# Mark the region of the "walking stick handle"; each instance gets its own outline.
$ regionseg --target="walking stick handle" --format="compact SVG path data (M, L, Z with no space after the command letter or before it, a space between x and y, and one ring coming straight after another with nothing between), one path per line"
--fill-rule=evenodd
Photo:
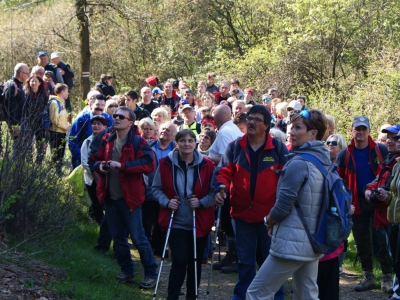
M223 199L224 197L224 195L226 186L224 185L220 185L220 195Z

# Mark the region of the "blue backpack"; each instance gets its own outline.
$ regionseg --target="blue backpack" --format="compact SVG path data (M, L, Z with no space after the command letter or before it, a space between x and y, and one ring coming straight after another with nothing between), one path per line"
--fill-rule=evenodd
M62 107L59 101L55 99L50 99L52 100L49 100L45 107L42 117L42 123L43 129L48 130L49 130L51 125L50 116L50 106L52 101L54 101L57 103L58 107L58 112L60 113L62 109Z
M313 249L315 253L329 254L336 250L339 246L341 242L345 240L349 235L353 225L350 212L351 209L352 197L351 191L336 171L336 165L332 164L327 171L320 161L315 156L308 154L301 154L299 158L311 162L318 168L325 178L324 183L324 196L318 218L317 225L313 234L310 233L307 223L297 201L295 204L296 209L307 234ZM336 213L331 212L334 207L336 209Z

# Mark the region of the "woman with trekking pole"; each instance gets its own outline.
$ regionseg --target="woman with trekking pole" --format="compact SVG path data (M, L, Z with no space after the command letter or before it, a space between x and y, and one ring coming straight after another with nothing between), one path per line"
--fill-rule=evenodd
M163 230L167 232L168 238L165 245L169 244L172 255L172 264L169 276L167 300L178 300L183 283L186 275L186 299L198 299L198 288L201 277L201 259L207 238L207 234L214 224L214 198L212 182L214 163L202 155L196 148L196 137L191 130L184 129L178 132L175 138L176 148L165 157L161 159L153 181L153 196L159 200L160 206L159 222ZM157 295L155 290L153 298Z

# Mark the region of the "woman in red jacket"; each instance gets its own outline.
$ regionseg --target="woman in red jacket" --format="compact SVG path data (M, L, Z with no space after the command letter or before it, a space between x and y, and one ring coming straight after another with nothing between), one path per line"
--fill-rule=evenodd
M172 264L169 277L168 292L168 300L178 299L182 285L187 274L186 284L187 288L186 299L195 299L197 294L195 286L193 225L193 210L195 211L196 243L197 286L199 285L201 276L201 260L207 239L207 234L214 224L214 203L212 181L214 163L202 155L196 148L196 137L191 130L184 129L178 132L175 138L176 148L165 157L161 159L153 181L153 196L158 199L161 206L159 220L161 226L166 232L172 211L175 211L169 238L169 243L172 254Z

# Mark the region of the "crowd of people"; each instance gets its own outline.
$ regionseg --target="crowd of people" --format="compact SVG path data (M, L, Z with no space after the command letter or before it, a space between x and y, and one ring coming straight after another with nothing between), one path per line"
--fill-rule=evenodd
M57 174L62 175L66 147L70 150L71 168L83 167L85 184L92 203L88 214L101 226L95 250L104 255L112 245L120 270L117 280L124 283L134 282L134 264L131 258L128 235L138 251L144 268L144 278L140 284L141 288L150 289L156 287L158 274L155 256L170 256L172 261L168 284L168 299L178 299L186 277L186 299L197 299L201 276L202 264L206 264L212 252L211 230L215 223L216 207L221 207L221 243L226 239L228 250L225 257L212 268L223 273L239 273L231 299L284 299L283 284L289 276L293 278L293 293L297 299L339 299L339 278L347 246L346 239L334 252L327 254L314 252L295 206L301 207L309 228L315 228L324 192L324 176L314 164L301 158L303 153L312 154L327 170L334 162L340 175L352 191L354 211L352 231L363 271L363 278L354 290L360 292L376 288L372 265L374 253L378 258L382 269L381 290L394 299L400 299L400 290L397 279L400 274L397 219L399 214L397 206L399 187L400 125L386 124L382 126L378 141L371 139L369 118L365 116L354 116L351 127L352 140L348 143L336 130L334 118L316 109L308 109L304 94L285 102L279 96L279 90L272 88L258 99L252 88L241 89L239 80L235 78L216 84L216 74L211 72L193 89L183 80L169 80L161 84L156 76L148 77L139 95L134 89L118 96L113 86L113 76L104 73L87 96L87 105L73 117L69 97L73 75L69 66L61 61L57 53L38 52L36 65L31 72L26 64L20 63L15 66L14 75L4 86L1 103L3 116L14 142L13 157L23 148L30 149L38 164L42 162L49 142L52 158ZM167 241L170 253L164 249Z

